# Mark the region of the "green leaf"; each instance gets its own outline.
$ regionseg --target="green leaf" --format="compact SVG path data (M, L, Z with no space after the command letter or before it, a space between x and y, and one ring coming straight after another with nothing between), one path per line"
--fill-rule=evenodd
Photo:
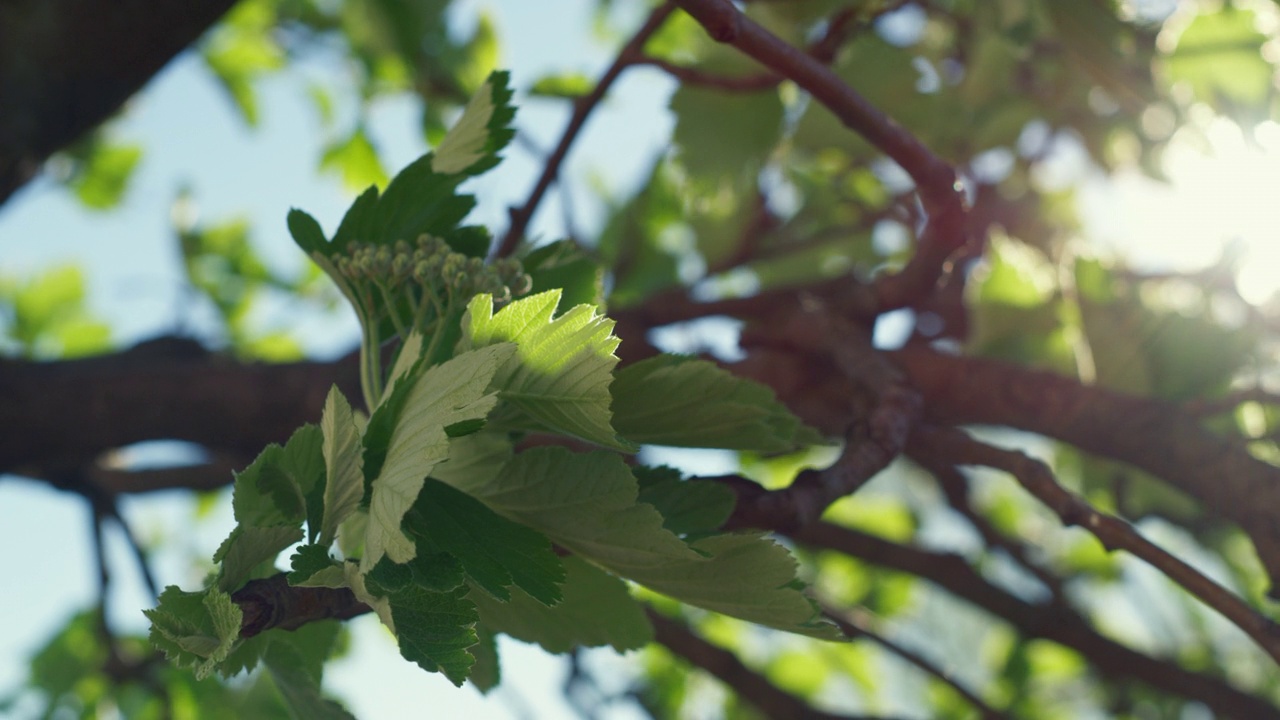
M447 553L430 554L421 552L406 564L398 564L386 557L365 575L366 585L370 592L386 596L402 591L412 586L435 592L447 592L462 586L466 576L461 562L455 557Z
M357 509L365 491L364 477L362 467L363 453L360 430L356 423L352 408L337 387L333 386L327 396L321 420L322 450L326 472L323 519L320 528L319 544L328 546L335 536L339 525Z
M297 526L305 519L305 502L298 488L293 485L282 467L284 463L284 448L273 443L268 445L250 465L235 475L233 494L233 508L235 519L243 526L269 527L282 525Z
M514 109L510 104L512 93L508 86L509 72L494 72L474 95L453 127L448 132L434 152L431 167L434 172L447 175L460 173L477 174L498 163L497 153L514 137L509 125L514 116Z
M477 605L482 625L524 641L537 643L549 652L564 653L579 647L596 647L608 645L621 652L642 647L652 641L652 628L643 609L630 595L625 582L577 557L567 557L564 561L567 578L563 586L564 601L550 608L521 592L514 592L510 602L500 603L483 593L473 591L469 596Z
M594 80L582 73L566 73L562 74L549 74L536 79L529 90L529 95L537 97L566 98L573 99L589 94L594 87Z
M492 477L475 480L463 488L506 517L545 533L553 542L624 577L688 603L780 629L831 639L840 637L833 627L819 622L816 607L796 587L796 564L784 548L756 534L707 537L690 546L663 527L663 519L651 505L637 503L637 482L619 455L602 452L576 454L559 447L536 448L516 455Z
M429 368L406 386L403 409L386 441L386 457L379 474L372 484L370 516L361 568L367 572L386 554L397 562L406 562L416 554L413 542L401 529L401 521L418 496L425 479L435 465L448 457L448 436L443 428L464 420L484 417L495 404L498 396L485 392L499 367L513 355L515 347L504 343L461 354L442 364Z
M633 364L619 371L612 385L614 426L622 436L639 443L748 450L769 454L790 452L822 440L819 434L806 426L776 399L771 389L753 381L738 377L706 361L671 355L660 355Z
M505 519L471 496L439 481L428 478L405 521L406 530L418 537L418 552L449 553L456 557L474 583L499 600L510 600L509 586L514 584L545 605L553 605L561 600L560 584L565 580L565 571L546 537L535 531Z
M241 611L228 594L213 588L193 593L184 592L175 586L168 586L160 597L157 607L143 612L151 621L150 641L178 666L193 669L197 679L204 679L228 656L239 638L242 615Z
M12 315L3 327L7 335L18 342L27 357L59 356L68 357L94 353L109 347L110 328L90 317L85 306L86 290L83 272L75 264L51 268L30 279L11 281L0 274L0 305L11 304Z
M457 186L464 180L497 165L499 153L514 135L509 125L514 116L507 73L495 72L482 86L456 126L443 141L436 154L427 153L405 167L390 182L381 196L376 186L386 179L367 140L359 129L347 142L330 149L329 162L339 164L348 172L349 180L374 183L353 202L330 241L325 241L323 232L311 217L295 209L289 216L289 229L296 242L343 288L344 282L331 265L320 260L344 252L351 241L389 245L398 240L412 240L423 234L438 235L453 243L456 236L461 248L474 249L477 230L457 227L476 204L473 196L457 194Z
M712 536L695 542L691 546L709 557L703 562L674 562L657 571L633 579L651 589L692 605L770 627L827 640L844 639L836 627L822 620L817 607L801 590L796 575L797 564L786 549L761 534L747 533Z
M516 455L491 478L475 478L461 488L503 516L546 534L557 544L629 578L646 569L660 568L676 560L701 561L703 557L663 527L663 519L652 506L637 503L637 484L623 460L615 454L603 452L576 454L563 448L536 448Z
M635 448L617 435L610 426L609 389L613 369L619 359L613 354L620 340L611 334L615 322L595 313L593 306L580 305L553 319L560 296L558 289L516 300L494 315L491 296L479 295L472 300L463 319L464 335L461 348L483 347L502 342L516 342L517 352L495 376L493 385L503 400L516 407L532 421L533 426L567 434L608 447L629 451Z
M724 178L757 172L780 136L783 117L783 105L777 92L742 93L734 94L682 84L671 98L670 109L677 119L672 140L679 151L679 159L692 175L714 183ZM725 122L725 118L733 118L732 122Z
M683 480L679 471L665 467L658 468L638 466L632 469L640 485L639 501L654 506L663 517L665 528L676 534L697 536L717 532L729 517L735 505L736 497L731 489L720 483L708 480Z
M288 575L289 585L306 586L331 586L332 582L339 586L343 585L340 564L330 556L328 544L307 544L299 547L291 557L291 571Z
M468 679L481 693L485 693L497 686L501 680L500 662L496 642L496 635L482 623L477 623L475 628L478 638L478 643L469 649L475 660L470 672Z
M1220 100L1225 99L1248 105L1258 105L1267 101L1274 68L1265 58L1261 48L1269 39L1257 30L1257 16L1252 10L1228 7L1220 10L1200 13L1179 36L1176 49L1166 62L1169 79L1175 83L1186 83L1198 99L1214 106L1220 105Z
M277 19L273 3L247 2L238 5L209 37L203 50L203 58L235 102L246 122L251 126L256 125L258 119L257 104L253 86L257 78L284 65L285 59L284 52L276 42L273 35Z
M281 526L261 527L238 525L218 549L213 557L214 563L221 563L217 586L221 591L230 592L238 589L248 580L254 577L256 570L265 563L273 562L280 552L301 540L304 536L301 528L294 526Z
M326 249L327 242L322 228L317 220L306 212L296 208L292 208L287 215L287 226L296 244L309 255L314 252L321 252Z
M467 649L479 641L473 627L478 619L475 605L465 598L468 589L464 587L448 592L433 592L412 586L406 590L393 594L390 598L391 613L402 656L431 672L441 672L458 687L464 682L474 661Z
M321 682L323 663L330 653L340 629L339 623L332 621L308 623L294 632L274 634L264 656L263 660L272 678L289 708L293 717L305 720L354 720L354 716L333 700L324 698L321 693Z
M357 127L349 137L329 145L323 153L320 164L321 170L338 173L347 189L352 191L374 186L385 186L388 181L388 176L373 145L363 127Z
M561 296L557 308L558 313L580 304L601 306L604 302L603 269L595 260L585 254L575 241L562 240L538 247L522 258L524 269L531 277L532 284L530 292L535 294L560 288Z
M113 145L97 143L70 183L78 199L86 206L95 210L106 210L117 206L123 198L135 169L143 154L142 147L135 145Z

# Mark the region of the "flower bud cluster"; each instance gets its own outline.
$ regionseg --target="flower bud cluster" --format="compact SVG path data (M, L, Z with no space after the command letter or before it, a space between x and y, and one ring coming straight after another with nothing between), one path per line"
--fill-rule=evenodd
M354 282L371 281L393 291L409 286L415 286L433 294L441 303L456 300L466 301L476 294L489 293L499 305L529 291L531 280L518 260L502 259L488 265L481 258L469 257L452 250L446 241L436 236L420 235L413 245L403 240L397 241L393 246L352 243L348 246L348 255L334 259L339 273Z

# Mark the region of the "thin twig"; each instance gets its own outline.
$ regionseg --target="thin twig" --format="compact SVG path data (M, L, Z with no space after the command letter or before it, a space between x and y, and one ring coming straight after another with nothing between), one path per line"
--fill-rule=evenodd
M915 253L902 270L884 275L877 281L875 289L880 308L885 311L907 306L928 295L947 266L949 256L967 244L967 207L953 167L936 155L913 135L851 88L825 64L779 38L744 15L728 0L673 0L703 26L714 40L729 44L798 85L833 113L841 122L887 155L906 171L914 181L928 220Z
M1062 579L1030 559L1027 546L1001 533L982 515L973 506L968 497L969 479L952 465L931 462L929 458L911 457L937 479L950 506L964 517L979 534L988 548L999 549L1043 584L1055 598L1062 598Z
M984 466L1005 471L1014 477L1024 488L1056 513L1065 525L1085 528L1097 537L1108 550L1123 549L1148 563L1236 625L1276 662L1280 663L1280 626L1261 614L1235 595L1189 565L1145 538L1128 521L1099 511L1082 498L1059 485L1049 467L1040 461L1017 451L1001 449L978 441L962 431L954 429L923 428L913 435L912 444L922 452L959 464Z
M1005 713L995 709L956 680L950 673L919 653L890 639L874 629L871 616L865 610L841 611L823 602L821 606L824 615L838 626L844 634L852 638L864 637L878 644L947 685L960 695L979 712L984 720L999 720L1009 717Z
M645 43L662 25L675 8L671 2L666 2L653 10L643 25L622 48L612 64L601 77L591 93L575 101L573 113L558 143L544 165L542 173L525 203L519 208L510 210L511 225L494 253L498 257L508 257L515 251L546 192L555 180L571 146L593 111L603 99L609 89L625 69L638 63Z
M759 709L765 717L781 720L854 720L855 716L836 715L816 710L805 701L781 690L759 674L749 668L733 653L715 645L696 635L683 624L650 610L648 614L655 631L655 640L673 653L721 680L739 696Z
M1280 716L1271 702L1244 692L1215 677L1189 671L1172 662L1158 660L1099 634L1079 613L1061 602L1032 603L993 584L981 575L961 556L955 553L930 551L891 542L864 532L820 521L786 534L801 545L842 553L873 564L917 576L991 614L993 618L1013 626L1025 637L1046 639L1079 652L1100 675L1109 679L1138 681L1162 692L1202 703L1219 716L1237 718L1274 718Z

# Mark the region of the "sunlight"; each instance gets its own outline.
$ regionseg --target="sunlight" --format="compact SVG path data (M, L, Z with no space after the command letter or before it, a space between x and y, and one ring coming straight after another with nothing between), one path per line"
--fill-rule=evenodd
M1135 170L1120 171L1107 186L1103 212L1111 215L1100 222L1102 235L1119 254L1152 271L1184 271L1202 269L1218 262L1226 251L1236 256L1239 290L1246 301L1259 305L1280 289L1280 125L1270 120L1257 126L1249 137L1229 120L1218 118L1206 122L1202 131L1183 130L1171 141L1164 160L1170 184L1154 181Z

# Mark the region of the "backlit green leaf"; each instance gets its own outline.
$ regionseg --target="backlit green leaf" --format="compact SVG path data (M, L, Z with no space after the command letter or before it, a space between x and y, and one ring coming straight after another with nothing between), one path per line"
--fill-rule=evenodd
M327 397L321 420L321 429L323 436L323 453L326 470L326 482L324 492L324 508L319 544L327 546L335 536L339 525L357 508L365 490L362 463L363 456L360 431L356 424L351 406L335 385Z
M545 605L553 605L561 600L560 584L564 581L565 571L546 537L535 531L505 519L471 496L429 477L404 522L409 533L417 535L419 552L448 553L456 557L474 583L499 600L510 600L509 586L514 584Z
M621 435L638 443L747 450L768 454L789 452L821 441L821 436L806 426L775 398L771 389L759 383L736 376L707 361L671 355L660 355L633 364L619 371L611 387L613 398L613 424Z
M458 687L464 682L474 661L467 649L479 641L473 627L478 619L475 605L465 598L468 589L464 587L448 592L431 592L415 586L394 594L390 599L391 612L402 656L431 672L441 672Z
M510 602L498 602L482 592L472 592L469 596L477 605L483 625L521 640L537 643L550 652L564 653L581 646L594 647L608 645L619 651L641 648L652 640L652 628L642 608L630 595L625 582L577 557L568 557L563 561L567 577L564 584L564 601L550 608L520 591L514 591Z
M615 322L597 314L592 306L580 305L553 319L560 296L558 289L516 300L494 315L491 296L480 295L473 299L463 320L464 334L462 348L483 347L502 342L516 342L517 352L494 377L494 386L502 399L517 408L529 418L534 426L575 436L594 443L629 451L634 447L616 435L610 424L610 402L609 385L618 359L613 353L620 341L611 333Z
M513 355L515 348L507 343L500 343L471 352L463 353L440 365L429 368L408 385L403 407L387 442L386 457L378 477L373 481L369 521L361 567L366 572L386 554L397 562L406 562L416 554L413 542L399 527L404 515L413 504L433 467L448 456L448 437L444 428L464 420L484 417L497 401L497 395L486 392L499 367Z

